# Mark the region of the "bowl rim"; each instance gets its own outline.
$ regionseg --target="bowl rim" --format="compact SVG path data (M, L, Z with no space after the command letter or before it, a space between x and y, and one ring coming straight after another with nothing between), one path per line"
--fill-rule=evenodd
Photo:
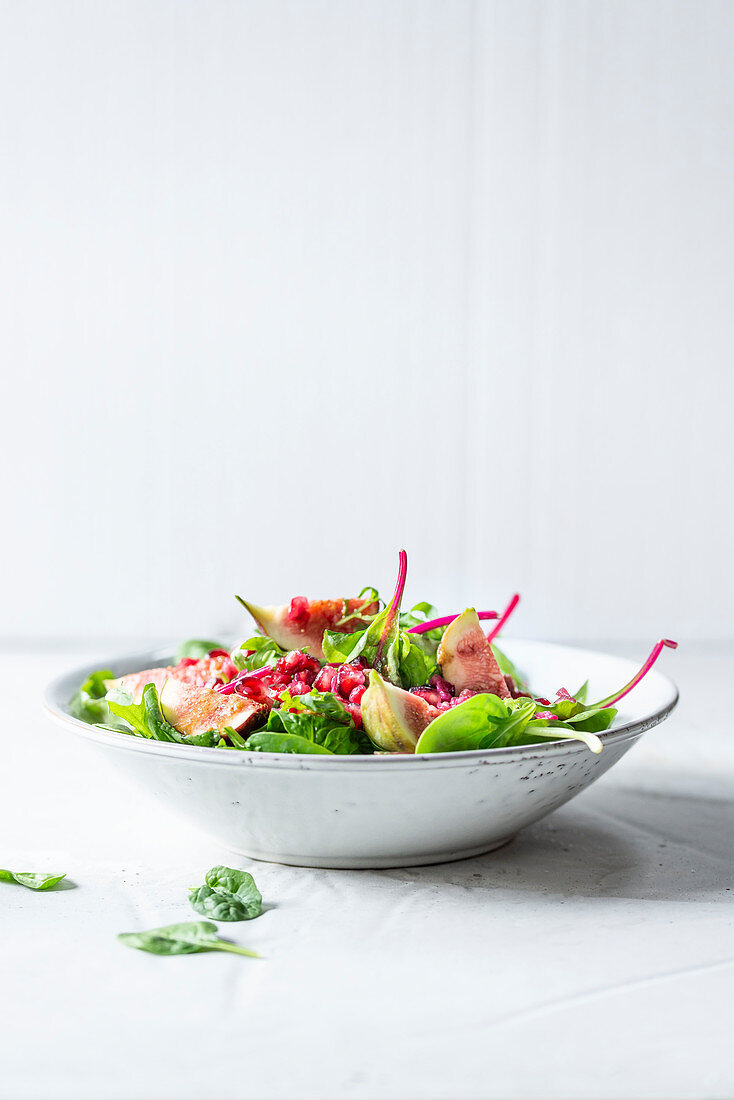
M328 756L304 754L233 751L149 740L117 731L102 730L70 715L61 694L69 691L69 683L81 683L93 672L101 668L150 661L170 661L176 646L162 646L152 650L130 652L64 672L51 680L44 689L41 700L44 713L64 728L106 747L143 753L153 757L166 757L224 766L251 766L294 770L355 769L376 774L384 768L435 768L529 759L561 753L582 754L590 751L582 742L566 739L545 742L534 745L456 751L447 753ZM668 692L666 701L650 713L598 734L603 746L637 738L666 719L679 702L679 692L675 682L654 669L650 674ZM557 651L623 661L629 660L601 651L532 639L513 639L507 641L543 646Z

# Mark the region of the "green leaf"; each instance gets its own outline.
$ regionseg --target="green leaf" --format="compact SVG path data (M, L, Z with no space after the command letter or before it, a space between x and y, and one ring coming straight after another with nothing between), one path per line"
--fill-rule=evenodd
M208 656L212 650L227 649L227 647L218 642L196 639L185 641L176 652L176 659L189 658L200 659Z
M508 708L500 698L491 694L480 694L470 698L440 715L429 724L420 737L415 749L416 754L461 751L491 747L495 741L500 723L508 718Z
M608 729L618 712L615 708L607 708L591 709L575 715L570 722L574 729L594 733L602 732Z
M368 628L347 634L326 630L323 637L322 646L326 660L332 663L348 663L361 655L368 641Z
M191 889L189 895L190 903L197 913L222 921L236 921L253 919L262 913L262 897L250 873L222 866L217 866L206 872L205 885Z
M110 715L109 709L105 697L107 693L106 681L114 679L114 674L110 669L95 671L84 682L69 702L69 710L72 716L91 725L103 725L109 728L126 731L126 725Z
M333 755L330 750L304 737L289 733L282 733L258 731L250 736L247 741L247 749L258 752L287 753Z
M176 955L196 953L214 950L224 951L259 959L257 953L229 942L218 937L216 925L208 921L199 922L179 923L142 932L122 933L117 936L118 941L127 946L159 955Z
M589 682L587 679L583 684L573 695L576 700L581 703L585 703L586 701L588 690Z
M602 744L593 732L578 730L561 722L534 720L529 723L525 735L516 741L516 745L532 745L547 741L577 740L587 745L589 749L595 753L601 752Z
M493 642L491 646L499 667L503 675L508 675L512 677L515 684L519 691L528 691L528 685L525 677L501 649Z
M324 693L313 690L305 695L293 697L286 691L282 696L283 709L277 712L280 725L285 731L313 742L338 755L370 754L374 751L371 742L361 730L355 729L353 720L342 701L330 692Z
M14 872L4 869L0 869L0 881L13 882L24 886L33 890L43 891L51 889L66 877L66 873L57 875L51 874L27 872Z
M407 690L411 688L428 684L430 678L437 670L436 662L429 654L428 650L416 643L415 638L420 638L401 631L400 640L400 653L399 668L400 686Z
M275 641L264 635L258 634L243 641L231 654L231 658L236 668L241 671L245 670L250 671L267 665L271 667L286 653Z

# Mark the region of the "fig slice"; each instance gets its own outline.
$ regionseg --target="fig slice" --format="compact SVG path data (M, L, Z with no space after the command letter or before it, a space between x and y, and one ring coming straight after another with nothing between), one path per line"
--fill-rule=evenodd
M376 670L370 670L369 685L361 700L361 711L364 728L371 740L382 749L391 752L413 753L423 731L440 712L421 697L395 686L384 680Z
M443 676L454 688L457 695L465 689L483 693L489 693L508 699L510 693L489 642L485 636L475 609L466 610L447 627L438 648L437 659Z
M379 609L379 603L359 598L312 600L302 597L296 597L287 605L262 607L237 597L253 618L262 632L271 638L284 650L308 649L311 655L323 660L324 656L322 646L324 630L348 633L365 628Z
M153 683L159 694L167 681L171 679L190 684L203 685L222 676L222 666L229 660L227 656L218 655L214 657L204 657L192 664L165 666L128 674L119 678L105 681L106 689L121 688L133 695L133 703L140 703L144 687L149 683Z
M238 694L224 695L206 687L169 678L160 691L161 710L165 719L187 737L195 736L213 729L219 731L228 726L240 732L246 732L268 714L269 706Z

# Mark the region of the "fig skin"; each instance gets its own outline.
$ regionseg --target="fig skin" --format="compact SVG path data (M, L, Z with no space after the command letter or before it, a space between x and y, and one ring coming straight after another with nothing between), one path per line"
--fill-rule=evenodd
M457 696L465 690L496 695L503 699L510 697L510 692L490 645L483 631L475 609L471 608L466 610L447 627L438 648L437 659L443 676L454 688Z
M423 731L440 712L420 697L395 686L384 680L375 669L369 672L369 685L361 699L361 710L364 729L372 741L381 749L389 752L412 753Z

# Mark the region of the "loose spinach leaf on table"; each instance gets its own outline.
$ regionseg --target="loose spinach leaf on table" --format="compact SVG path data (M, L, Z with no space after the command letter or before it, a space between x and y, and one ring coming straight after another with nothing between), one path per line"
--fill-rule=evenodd
M0 869L0 881L13 882L24 886L33 890L42 891L51 889L66 877L66 873L57 875L51 874L28 872L15 872L5 869Z
M223 921L236 921L253 919L262 913L262 897L250 873L222 866L215 866L206 873L205 885L191 888L189 895L190 902L196 913Z
M176 652L177 661L183 658L189 658L200 659L208 656L212 650L227 649L227 647L218 642L209 640L191 639L181 644Z
M210 730L194 736L186 736L169 724L162 714L157 690L154 684L150 682L143 690L141 702L136 705L131 694L120 688L112 689L107 696L107 702L111 713L124 720L136 735L154 740L207 747L215 747L220 739L220 731Z
M178 923L142 932L122 933L117 936L118 941L127 946L159 955L179 955L218 950L256 958L260 957L257 953L229 942L218 937L216 925L208 921Z

